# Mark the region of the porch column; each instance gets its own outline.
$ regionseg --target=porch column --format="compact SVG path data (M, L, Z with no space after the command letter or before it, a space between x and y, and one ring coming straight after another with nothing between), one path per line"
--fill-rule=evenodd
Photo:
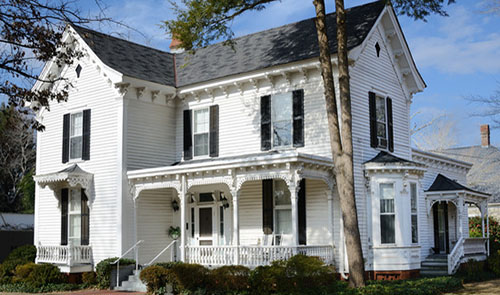
M135 198L133 200L133 205L134 223L134 244L137 244L138 240L138 233L137 228L138 230L137 221L137 204L138 200L139 199ZM134 254L136 262L136 266L135 268L137 272L138 270L139 263L138 259L138 255L139 255L138 251L138 247L135 247L134 250Z
M236 189L232 189L231 192L232 196L233 210L233 228L232 241L232 245L237 247L236 248L234 254L234 263L235 265L239 265L240 261L239 252L240 241L239 226L239 195L240 191Z
M489 239L490 235L489 226L489 210L486 202L486 211L487 229L487 240L486 244L487 248L487 256L491 255L490 254L490 246Z
M485 227L484 218L485 214L484 213L485 209L484 205L481 205L481 216L482 232L482 236L484 239L485 235Z
M181 231L180 252L180 259L182 262L186 262L186 255L185 251L186 241L186 205L185 207L186 202L185 201L187 192L186 177L185 175L182 175L181 180L180 204L181 216Z
M299 188L295 183L291 183L288 187L290 192L291 204L291 208L292 230L292 234L293 238L292 242L293 246L297 246L299 244L298 219L298 196Z
M459 216L457 216L459 232L459 238L462 238L463 236L463 216L462 216L465 210L464 211L463 204L463 198L462 200L459 196L458 200L457 205L458 203L457 214Z
M333 237L333 194L332 190L328 189L327 188L326 193L328 204L328 223L327 225L331 236L330 238L332 246L334 242Z

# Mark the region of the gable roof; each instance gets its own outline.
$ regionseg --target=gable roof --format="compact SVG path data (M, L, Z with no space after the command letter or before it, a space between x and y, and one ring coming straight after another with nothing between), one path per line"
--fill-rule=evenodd
M149 47L138 44L105 34L79 26L71 25L103 63L127 76L161 84L175 87L175 79L173 54Z
M473 190L463 185L462 185L456 181L452 180L445 176L441 174L438 174L435 179L432 185L424 192L429 192L450 191L459 191L463 190L475 193L481 193L479 194L489 195L475 190Z
M197 50L195 54L184 53L176 55L178 86L183 86L256 70L313 58L319 56L318 42L314 18L259 32L234 39L235 43L235 51L230 47L219 43ZM349 50L361 44L369 33L385 6L384 1L377 1L347 9L346 24L348 40L347 45ZM326 14L327 32L329 39L331 53L337 53L336 24L336 13Z
M467 175L467 185L475 190L487 192L492 195L488 202L495 203L500 202L500 149L494 146L483 147L478 145L479 146L473 146L454 148L439 151L435 152L446 156L468 162L473 164Z
M72 26L96 55L100 58L103 63L127 76L170 86L179 87L251 71L318 57L319 53L314 17L306 20L236 38L235 51L229 46L218 43L197 50L194 55L187 53L174 54L148 47L75 25ZM382 0L347 9L347 41L348 49L352 49L362 43L374 25L385 6ZM327 30L330 48L333 54L337 52L336 27L336 13L326 14Z

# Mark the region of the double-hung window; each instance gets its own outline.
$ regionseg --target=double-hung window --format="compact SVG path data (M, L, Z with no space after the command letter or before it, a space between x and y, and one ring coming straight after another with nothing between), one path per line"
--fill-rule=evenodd
M82 111L77 113L71 114L70 127L70 159L78 159L82 158L83 131L83 115Z
M81 237L81 191L78 189L70 189L68 209L69 227L69 240L73 241L73 245L79 245Z
M292 92L285 93L277 94L271 96L271 110L272 132L272 147L282 147L291 146L292 142L292 128L293 124L292 111Z
M194 138L194 156L204 156L208 155L209 151L209 108L194 110L194 116L193 120L194 130L193 134Z
M417 210L418 202L417 187L416 183L410 183L410 188L411 210L411 225L412 243L418 243L418 208Z
M275 224L275 233L280 235L283 234L292 234L291 204L290 192L285 182L281 180L274 180L273 183L273 188Z
M394 244L395 242L395 192L393 183L381 183L379 187L380 193L380 221L381 243L384 244Z
M377 96L376 99L376 109L377 131L378 147L385 149L387 148L388 139L387 136L388 132L387 131L387 120L386 99L383 97Z

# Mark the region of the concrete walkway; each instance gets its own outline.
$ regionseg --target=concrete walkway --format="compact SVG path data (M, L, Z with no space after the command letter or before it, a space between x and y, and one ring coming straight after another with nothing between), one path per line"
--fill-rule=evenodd
M450 293L446 295L456 294L469 295L475 294L473 295L485 295L500 294L500 279L494 279L496 280L492 280L483 282L473 283L469 283L464 285L464 289L460 291L455 293Z

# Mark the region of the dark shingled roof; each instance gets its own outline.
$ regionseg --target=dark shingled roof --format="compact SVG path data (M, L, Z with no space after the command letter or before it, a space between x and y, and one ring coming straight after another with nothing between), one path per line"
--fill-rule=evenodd
M175 86L175 78L173 54L148 47L78 26L71 25L100 59L103 63L127 76L170 86Z
M456 181L452 180L441 174L438 174L435 179L433 183L426 192L448 191L458 191L463 190L473 192L475 193L486 194L478 191L473 190L467 187L462 185Z
M365 162L365 164L368 163L399 163L416 164L420 165L420 164L401 158L398 157L384 151L382 151L373 158Z
M437 151L433 151L434 153L438 153L448 157L471 163L473 165L467 175L467 185L478 191L483 191L492 194L488 201L491 203L496 203L500 202L500 148L493 146L484 147L480 146L470 146L466 147L460 147Z
M319 56L318 44L314 18L259 32L235 39L235 51L230 47L219 43L200 49L193 55L187 53L173 54L141 45L78 26L72 26L101 60L105 64L127 76L171 86L179 87L270 67L299 61ZM347 9L347 20L348 50L361 44L366 37L385 6L382 0ZM336 53L337 49L336 34L336 13L331 13L326 16L331 53ZM174 64L177 71L177 82L175 76Z
M176 55L178 86L183 86L256 70L303 60L319 56L318 43L314 19L314 17L306 20L259 32L234 39L236 43L234 51L230 46L225 46L221 43L216 44L197 50L194 55L185 53ZM366 37L385 6L382 0L371 3L347 9L347 22L348 50L361 44ZM337 49L336 30L336 13L331 13L326 16L331 53L336 53Z

